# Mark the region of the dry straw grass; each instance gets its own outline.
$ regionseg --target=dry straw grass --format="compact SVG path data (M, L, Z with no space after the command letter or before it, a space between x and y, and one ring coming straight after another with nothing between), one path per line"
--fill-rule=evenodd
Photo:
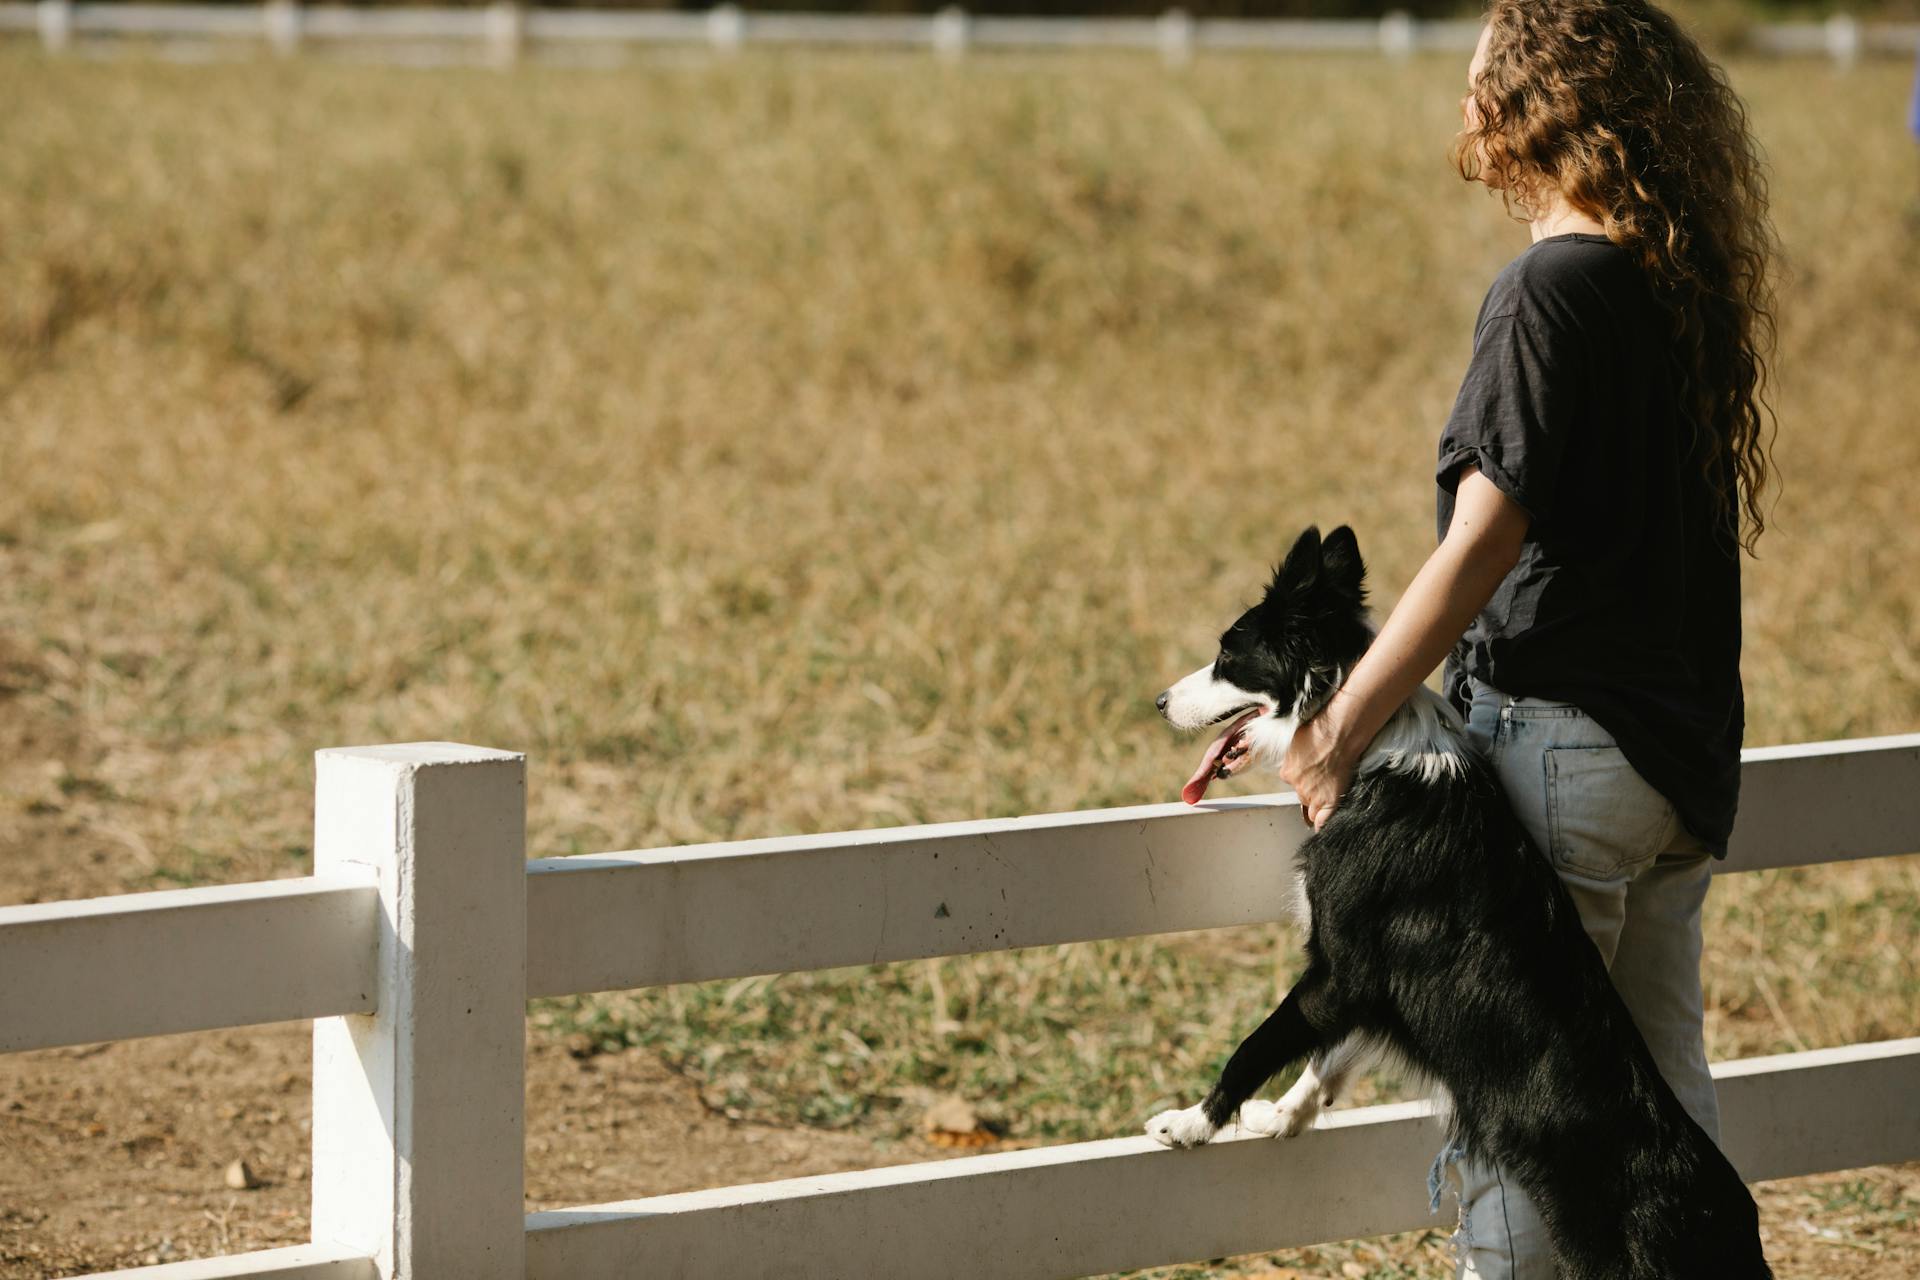
M408 73L324 66L57 65L8 55L0 161L0 656L19 760L42 767L90 872L0 882L0 898L262 876L305 865L309 751L342 742L450 737L530 751L534 845L541 854L1171 799L1197 748L1164 732L1147 696L1193 663L1301 523L1355 523L1388 603L1432 542L1430 460L1485 284L1525 237L1444 167L1461 69L1450 61L1213 60L1175 76L1144 60L763 60L591 74ZM1907 494L1920 452L1920 241L1911 218L1918 158L1900 128L1905 69L1738 65L1774 169L1787 256L1779 382L1781 502L1747 583L1751 744L1911 730L1920 724L1920 535ZM888 1130L910 1124L891 1104L927 1086L997 1098L1017 1137L1108 1134L1200 1084L1293 963L1284 934L1256 931L674 991L547 1008L547 1021L659 1046L731 1110ZM1910 862L1735 878L1710 904L1710 1033L1716 1057L1914 1033L1920 1025L1920 871Z

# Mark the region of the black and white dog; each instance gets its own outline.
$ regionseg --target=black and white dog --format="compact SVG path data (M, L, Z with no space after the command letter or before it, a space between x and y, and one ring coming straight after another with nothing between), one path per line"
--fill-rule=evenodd
M1235 1119L1249 1131L1290 1136L1306 1128L1365 1058L1392 1052L1450 1095L1453 1138L1526 1189L1549 1227L1563 1280L1750 1280L1771 1275L1762 1253L1755 1205L1739 1176L1663 1081L1562 885L1510 811L1495 777L1469 746L1457 715L1424 688L1398 711L1368 750L1336 814L1298 850L1301 897L1308 931L1306 970L1275 1012L1237 1048L1201 1105L1153 1116L1147 1133L1171 1147L1202 1144ZM1260 602L1225 631L1216 661L1173 685L1156 702L1167 720L1185 730L1225 723L1183 794L1193 804L1211 779L1282 758L1295 728L1322 708L1373 637L1363 604L1363 563L1352 531L1343 526L1322 540L1316 528L1301 534ZM1306 1056L1306 1071L1278 1104L1248 1101L1273 1074Z

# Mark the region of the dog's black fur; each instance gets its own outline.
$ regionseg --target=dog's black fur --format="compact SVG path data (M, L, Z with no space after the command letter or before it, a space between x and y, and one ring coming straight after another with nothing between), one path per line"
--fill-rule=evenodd
M1761 1250L1754 1202L1734 1169L1666 1086L1562 884L1515 819L1490 768L1469 751L1463 768L1433 780L1407 768L1377 767L1359 773L1334 815L1299 851L1310 918L1306 971L1275 1012L1238 1047L1201 1107L1218 1129L1276 1072L1357 1032L1389 1048L1452 1095L1454 1136L1530 1194L1546 1221L1565 1280L1750 1280L1771 1275ZM1289 554L1263 599L1226 632L1215 676L1272 699L1280 716L1326 697L1371 639L1362 610L1364 568L1352 532L1343 526L1325 540L1309 528Z

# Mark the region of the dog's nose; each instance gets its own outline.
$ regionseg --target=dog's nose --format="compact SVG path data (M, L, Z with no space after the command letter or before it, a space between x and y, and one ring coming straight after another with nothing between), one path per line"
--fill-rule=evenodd
M1169 703L1170 697L1168 692L1164 691L1156 697L1154 705L1157 711L1164 715L1167 709Z

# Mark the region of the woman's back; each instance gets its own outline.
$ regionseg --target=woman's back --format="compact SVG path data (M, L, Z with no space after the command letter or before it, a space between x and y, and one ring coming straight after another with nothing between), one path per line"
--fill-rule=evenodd
M1438 517L1442 536L1453 518L1453 488L1462 467L1473 465L1532 517L1519 562L1460 640L1448 665L1447 688L1464 711L1469 675L1512 694L1578 704L1612 734L1637 772L1678 803L1687 829L1711 850L1724 851L1736 803L1743 704L1738 672L1740 640L1738 547L1730 511L1714 500L1679 398L1669 321L1635 258L1603 236L1575 233L1543 238L1513 261L1491 287L1476 326L1473 358L1440 444Z

